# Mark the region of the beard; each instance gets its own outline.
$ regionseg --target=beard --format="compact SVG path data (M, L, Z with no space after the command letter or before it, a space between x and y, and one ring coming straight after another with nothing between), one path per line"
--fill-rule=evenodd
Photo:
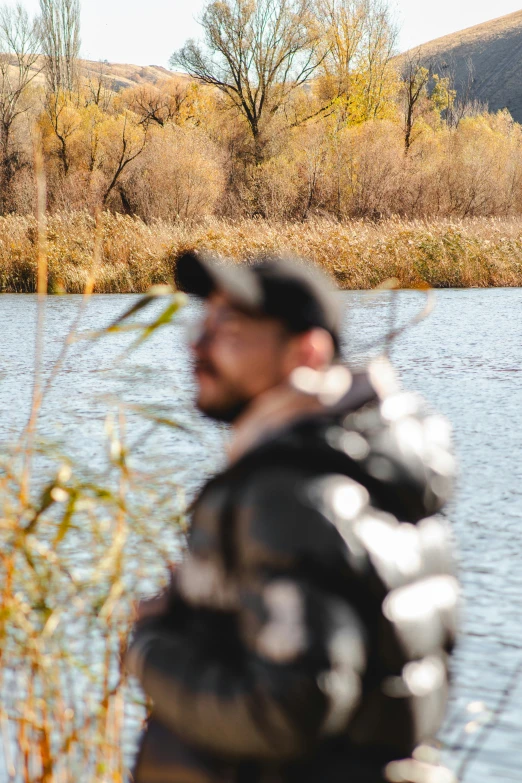
M209 361L198 361L196 364L196 369L202 370L217 380L221 381L221 391L211 399L205 400L200 393L196 402L196 406L200 412L209 418L222 423L233 424L242 413L247 409L251 402L251 398L242 394L231 384L227 384L217 371Z
M240 417L250 404L251 400L244 399L242 400L230 401L226 403L216 404L205 404L197 400L197 409L208 418L221 423L232 424Z

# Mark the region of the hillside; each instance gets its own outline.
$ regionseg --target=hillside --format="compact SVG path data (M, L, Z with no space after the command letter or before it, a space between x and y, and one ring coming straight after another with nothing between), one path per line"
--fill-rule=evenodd
M153 84L174 76L178 78L188 78L181 74L175 74L163 67L154 65L144 66L129 64L122 64L81 60L82 74L87 78L97 78L101 75L108 86L116 92L127 87L132 87L142 84ZM33 70L38 71L33 83L40 84L44 81L42 69L42 62L39 58ZM16 77L16 70L14 56L12 60L13 66L12 70L14 79Z
M517 122L522 122L522 10L503 17L433 40L412 51L412 53L420 50L422 62L431 64L440 75L452 75L459 94L487 104L490 111L507 108Z
M85 60L82 63L85 74L96 76L100 73L100 68L104 76L116 91L129 87L141 84L154 84L166 78L172 77L173 73L165 68L153 65L147 66L141 66L129 64L102 63Z

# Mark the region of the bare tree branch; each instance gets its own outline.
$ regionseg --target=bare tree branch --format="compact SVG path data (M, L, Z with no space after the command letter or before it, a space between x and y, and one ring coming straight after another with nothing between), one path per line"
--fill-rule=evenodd
M80 51L80 0L40 0L40 9L41 13L40 30L42 49L45 59L45 67L48 89L52 94L63 90L71 92L78 86L79 74L78 62Z
M282 108L293 92L303 85L318 69L325 55L321 50L319 34L314 19L312 0L224 0L207 2L201 18L205 39L204 45L190 39L171 57L171 64L181 68L201 83L214 86L225 93L246 119L255 142L258 142L263 122ZM257 148L256 157L260 155Z
M19 152L12 146L12 135L13 127L17 119L32 107L28 96L28 88L40 71L39 58L39 36L36 23L31 18L20 3L13 7L9 6L0 6L0 151L2 164L0 206L3 212L8 208L10 186Z

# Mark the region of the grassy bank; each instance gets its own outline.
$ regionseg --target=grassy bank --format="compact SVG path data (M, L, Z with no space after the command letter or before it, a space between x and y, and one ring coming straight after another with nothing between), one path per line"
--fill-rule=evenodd
M106 213L103 217L103 254L96 276L95 291L101 293L121 293L142 292L154 284L167 282L172 279L175 255L185 248L203 247L238 260L268 251L287 250L312 259L329 270L343 289L370 289L392 276L398 278L405 288L423 281L434 287L457 287L522 286L522 219L490 219L414 221L389 220L378 223L359 221L340 224L326 220L306 223L281 223L258 220L227 221L214 219L198 223L172 223L158 222L148 225L139 219ZM54 214L48 221L49 290L53 292L82 293L91 270L95 237L94 221L86 212ZM0 292L34 292L36 283L36 223L33 218L12 215L0 218Z

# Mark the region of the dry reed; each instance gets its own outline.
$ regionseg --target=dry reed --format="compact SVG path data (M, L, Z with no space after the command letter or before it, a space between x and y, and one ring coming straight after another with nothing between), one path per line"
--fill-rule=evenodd
M0 779L17 783L69 783L74 780L122 783L128 776L127 767L133 747L124 734L133 723L134 735L145 713L142 695L129 687L121 661L134 616L133 601L144 590L156 592L178 547L183 517L181 490L163 466L158 475L150 459L145 469L133 464L123 401L118 402L118 416L107 420L108 462L97 474L73 462L54 448L37 443L37 427L42 401L61 368L89 298L101 255L101 220L95 223L91 261L81 270L85 274L84 297L70 333L44 381L42 367L45 304L52 237L59 221L48 224L45 212L45 183L42 175L37 219L25 223L25 236L34 247L34 257L29 264L38 293L38 318L35 333L35 361L32 402L28 423L17 444L0 456L0 739ZM169 321L185 298L168 296L168 305L152 323L137 325L139 342ZM135 410L132 414L141 413L148 423L147 438L157 426L175 426L166 416L149 409ZM141 444L133 432L136 448Z
M48 218L47 243L49 292L82 293L88 287L99 293L142 293L152 285L169 282L173 278L175 254L189 247L203 247L235 260L250 259L260 253L282 250L292 252L313 260L331 272L342 289L370 289L391 277L397 278L405 288L423 281L434 287L461 287L522 286L522 218L480 218L461 220L410 221L391 219L376 223L361 221L336 222L326 220L297 223L242 219L237 221L210 219L200 222L155 222L147 224L137 218L106 213L100 219L99 249L95 253L96 235L95 219L83 212L56 214ZM34 218L11 215L0 218L0 292L29 293L35 290L37 255L37 227Z
M70 783L75 780L121 783L125 780L134 737L145 714L142 696L128 686L122 664L123 652L133 620L133 601L145 591L155 592L165 578L176 550L182 517L180 492L166 474L156 477L150 465L145 472L132 467L125 435L126 421L122 412L108 426L110 462L98 475L73 467L67 459L47 448L43 452L33 447L33 459L44 456L46 481L42 482L41 466L27 499L23 498L23 454L15 451L0 460L0 582L0 689L3 697L0 707L0 779L17 783Z

